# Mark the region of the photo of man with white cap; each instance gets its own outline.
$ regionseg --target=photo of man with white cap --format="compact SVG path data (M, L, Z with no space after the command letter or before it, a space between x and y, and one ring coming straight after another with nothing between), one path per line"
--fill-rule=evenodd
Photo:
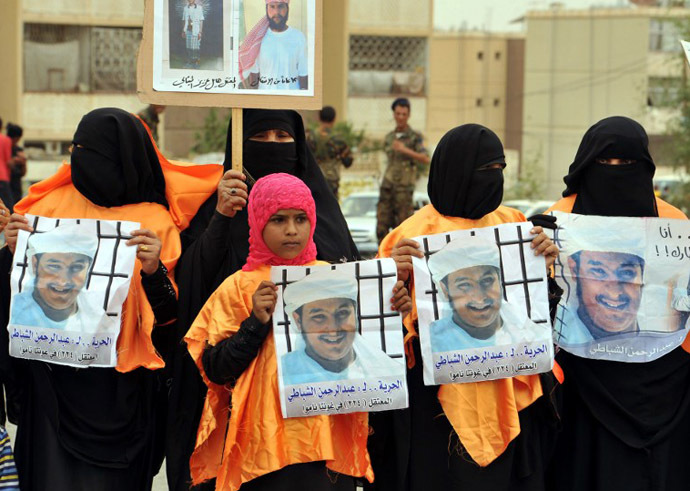
M296 384L403 375L404 367L402 363L394 360L376 346L371 346L358 332L357 304L358 292L358 283L353 275L335 270L320 270L286 287L283 296L286 311L291 318L291 329L299 335L296 349L282 356L282 374L285 387Z
M645 264L643 228L630 228L624 235L617 231L608 232L599 228L595 231L583 226L574 226L567 230L564 251L567 255L568 268L575 287L576 297L568 301L568 308L560 310L555 323L556 341L564 346L582 344L616 335L634 335L639 332L638 311L641 305Z
M501 280L500 257L498 247L495 243L478 237L470 237L452 241L429 258L428 267L433 281L445 300L449 302L452 315L440 318L429 326L432 351L436 353L482 347L507 345L535 340L537 332L542 329L504 300Z
M100 295L89 296L83 289L88 280L90 268L98 247L98 240L93 236L84 234L78 226L66 225L46 232L33 234L28 238L27 253L30 273L34 276L33 284L29 288L13 297L11 308L11 324L21 326L51 328L68 331L85 332L95 332L105 312L100 304Z

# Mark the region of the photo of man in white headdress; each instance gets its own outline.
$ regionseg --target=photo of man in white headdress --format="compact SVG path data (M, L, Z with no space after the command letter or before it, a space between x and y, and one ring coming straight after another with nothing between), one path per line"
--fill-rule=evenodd
M69 331L84 332L95 332L105 313L101 304L101 296L97 294L90 295L84 288L88 281L90 269L98 247L98 242L95 236L84 234L78 226L69 225L59 227L46 232L33 234L28 240L27 251L31 283L25 282L29 287L12 298L10 324L22 326L50 328Z
M309 83L308 46L306 37L302 31L288 24L290 17L290 0L244 0L245 4L251 2L265 3L265 13L243 39L239 49L239 68L240 78L244 83L246 88L252 89L307 90Z
M590 229L573 227L568 233L566 246L568 252L567 265L575 287L575 299L568 302L568 308L563 310L557 317L555 328L558 344L569 345L584 344L616 335L635 335L639 332L638 313L642 299L645 260L644 238L642 229L629 229L624 236L619 232L609 234L599 229L595 236Z
M514 307L505 301L502 287L499 250L495 242L476 237L471 237L452 241L429 258L428 267L434 283L444 299L449 303L451 315L439 319L430 325L430 335L432 351L436 353L482 347L507 345L535 340L540 328Z
M299 336L294 350L282 356L282 375L285 386L297 384L401 375L403 371L402 362L395 361L378 347L370 345L358 332L357 304L358 292L357 280L350 274L338 271L326 270L315 272L286 287L283 296L286 311L290 317L292 331Z

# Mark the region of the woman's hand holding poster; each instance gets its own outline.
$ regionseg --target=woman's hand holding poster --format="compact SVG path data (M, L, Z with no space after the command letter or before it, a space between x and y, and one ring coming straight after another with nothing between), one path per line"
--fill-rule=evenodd
M116 344L120 329L122 306L128 294L137 248L125 246L125 241L131 237L130 232L139 228L139 223L80 219L56 219L26 215L35 231L31 233L21 230L18 236L11 276L12 298L10 308L9 335L11 356L26 359L33 359L77 367L114 367L117 363Z
M556 279L564 291L554 325L554 340L562 349L582 357L627 362L645 362L655 360L671 351L683 342L687 334L690 303L690 221L669 219L586 216L553 211L559 225L554 238L561 251L555 266Z
M396 267L392 258L322 266L285 266L272 268L271 279L279 287L277 303L273 318L273 333L275 342L283 417L300 417L321 414L337 414L380 411L407 407L408 401L400 313L391 310L390 301L396 281Z
M446 233L414 238L423 247L424 259L413 258L416 303L424 369L424 380L427 385L475 382L545 372L551 369L553 362L553 351L544 256L534 256L531 246L530 223L519 223Z

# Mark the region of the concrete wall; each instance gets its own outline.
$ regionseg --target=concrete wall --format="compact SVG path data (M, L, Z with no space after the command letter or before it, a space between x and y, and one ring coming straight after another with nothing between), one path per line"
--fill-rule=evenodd
M91 110L102 107L118 107L133 112L137 112L145 107L134 94L69 94L47 93L25 93L22 97L22 108L21 123L24 128L24 140L40 140L71 141L73 134L82 116Z
M380 34L390 33L394 35L406 35L405 32L410 33L416 31L422 33L431 31L433 20L433 0L349 0L349 18L350 26L353 31L362 32L370 31Z
M2 87L0 91L0 116L3 120L3 126L9 121L21 124L20 118L21 114L21 100L18 96L21 90L22 82L22 69L21 46L22 33L21 14L21 0L2 0L2 14L0 18L0 47L0 64L3 68Z
M499 35L469 34L465 35L434 35L430 41L428 91L427 135L430 142L436 142L450 129L461 124L470 123L479 123L491 128L503 139L505 138L505 125L507 70L507 37Z
M144 1L140 0L21 0L26 22L43 22L88 25L112 25L129 26L136 25L141 26L144 10ZM5 2L15 0L3 0L3 10Z
M640 15L620 13L614 16L594 13L573 15L564 12L562 16L557 13L527 16L523 133L523 163L536 163L542 167L546 182L546 198L556 198L563 189L562 179L571 163L583 134L596 121L611 115L625 115L642 121L646 115L649 18Z

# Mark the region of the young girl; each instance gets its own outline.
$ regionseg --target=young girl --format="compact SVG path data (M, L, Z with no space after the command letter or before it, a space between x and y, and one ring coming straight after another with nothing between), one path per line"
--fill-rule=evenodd
M303 265L328 264L316 260L316 248L313 238L316 222L315 204L309 189L299 178L279 172L259 179L251 192L248 209L250 231L248 259L242 270L229 277L209 299L185 337L191 354L197 364L208 387L208 394L198 432L196 448L189 463L194 484L217 477L216 490L355 490L354 476L374 480L366 445L368 434L368 415L363 413L283 419L280 408L274 339L270 334L271 318L277 299L277 287L270 280L270 267L274 265ZM411 300L400 281L394 289L393 308L406 313L411 307Z

